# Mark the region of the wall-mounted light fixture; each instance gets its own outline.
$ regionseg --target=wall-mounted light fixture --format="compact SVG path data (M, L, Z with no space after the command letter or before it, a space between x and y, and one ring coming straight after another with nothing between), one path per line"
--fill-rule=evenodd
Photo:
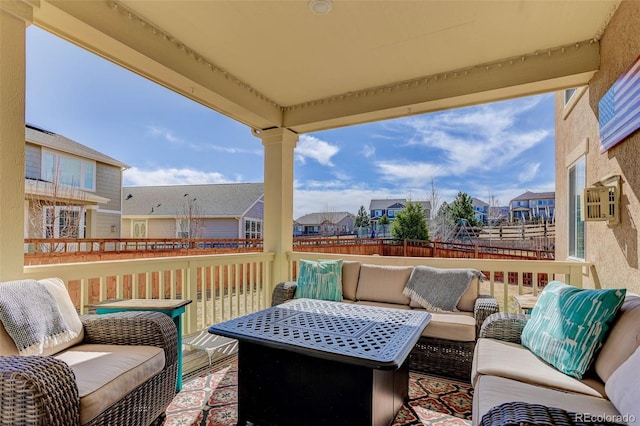
M320 15L328 14L332 9L332 0L309 0L308 5L309 9L314 13Z
M115 225L111 225L110 229L112 233L115 233L117 229L117 226Z

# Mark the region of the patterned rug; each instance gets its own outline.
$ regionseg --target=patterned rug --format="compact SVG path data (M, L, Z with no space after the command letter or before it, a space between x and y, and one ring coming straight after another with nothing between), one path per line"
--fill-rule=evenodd
M177 394L168 408L162 424L166 426L231 426L237 424L237 357L234 355L218 362L200 372L184 378L182 391ZM423 425L428 426L444 426L471 425L472 389L470 385L461 382L410 372L409 399L403 406L396 416L393 426Z

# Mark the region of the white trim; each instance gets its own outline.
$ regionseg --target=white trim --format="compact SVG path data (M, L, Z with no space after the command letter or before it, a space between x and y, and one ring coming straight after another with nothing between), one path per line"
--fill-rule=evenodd
M567 118L586 91L589 86L583 86L576 88L576 90L568 101L568 103L565 99L565 94L567 89L563 91L563 103L564 105L562 115L563 121Z
M122 212L116 210L102 209L99 208L95 210L99 213L114 214L121 215Z

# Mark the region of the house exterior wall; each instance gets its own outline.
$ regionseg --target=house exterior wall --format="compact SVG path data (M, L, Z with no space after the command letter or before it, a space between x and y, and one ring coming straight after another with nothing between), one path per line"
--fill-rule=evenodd
M585 287L596 287L609 288L624 287L635 293L640 293L639 244L638 226L640 222L640 148L640 131L636 131L618 144L601 154L599 148L598 102L617 79L637 58L640 51L640 39L636 30L640 27L640 2L623 1L609 24L600 41L601 68L570 112L565 111L563 93L556 94L556 259L565 259L568 255L568 166L583 154L586 154L586 185L590 186L611 175L622 175L620 224L610 226L605 222L587 222L585 228L585 260L594 264L595 270L588 271L584 283Z
M264 202L262 201L258 201L260 202L255 203L247 212L244 216L246 218L254 219L258 219L262 220L264 216Z
M111 213L96 211L98 212L93 212L96 222L95 231L95 235L90 238L120 238L121 225L120 222L121 215L117 213ZM116 227L114 232L110 231L112 226Z
M201 238L244 238L244 236L238 236L238 220L231 218L225 219L205 219L203 225L203 230Z
M100 205L99 208L103 210L121 211L122 174L120 168L103 163L97 162L96 165L96 194L109 199L108 203Z
M147 222L147 238L176 238L176 218L154 219L150 218Z

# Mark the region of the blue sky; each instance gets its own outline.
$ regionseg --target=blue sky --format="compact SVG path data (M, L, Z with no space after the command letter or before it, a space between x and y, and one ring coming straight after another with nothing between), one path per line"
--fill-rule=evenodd
M371 198L409 198L427 201L433 177L441 199L450 203L459 190L486 201L493 195L503 205L525 191L554 191L554 94L543 95L301 135L295 153L294 218L311 212L344 211L356 213L361 204L368 208ZM27 29L27 83L26 122L62 135L113 157L132 167L124 172L125 186L241 182L261 182L263 178L263 152L260 140L252 136L249 128L32 26Z

